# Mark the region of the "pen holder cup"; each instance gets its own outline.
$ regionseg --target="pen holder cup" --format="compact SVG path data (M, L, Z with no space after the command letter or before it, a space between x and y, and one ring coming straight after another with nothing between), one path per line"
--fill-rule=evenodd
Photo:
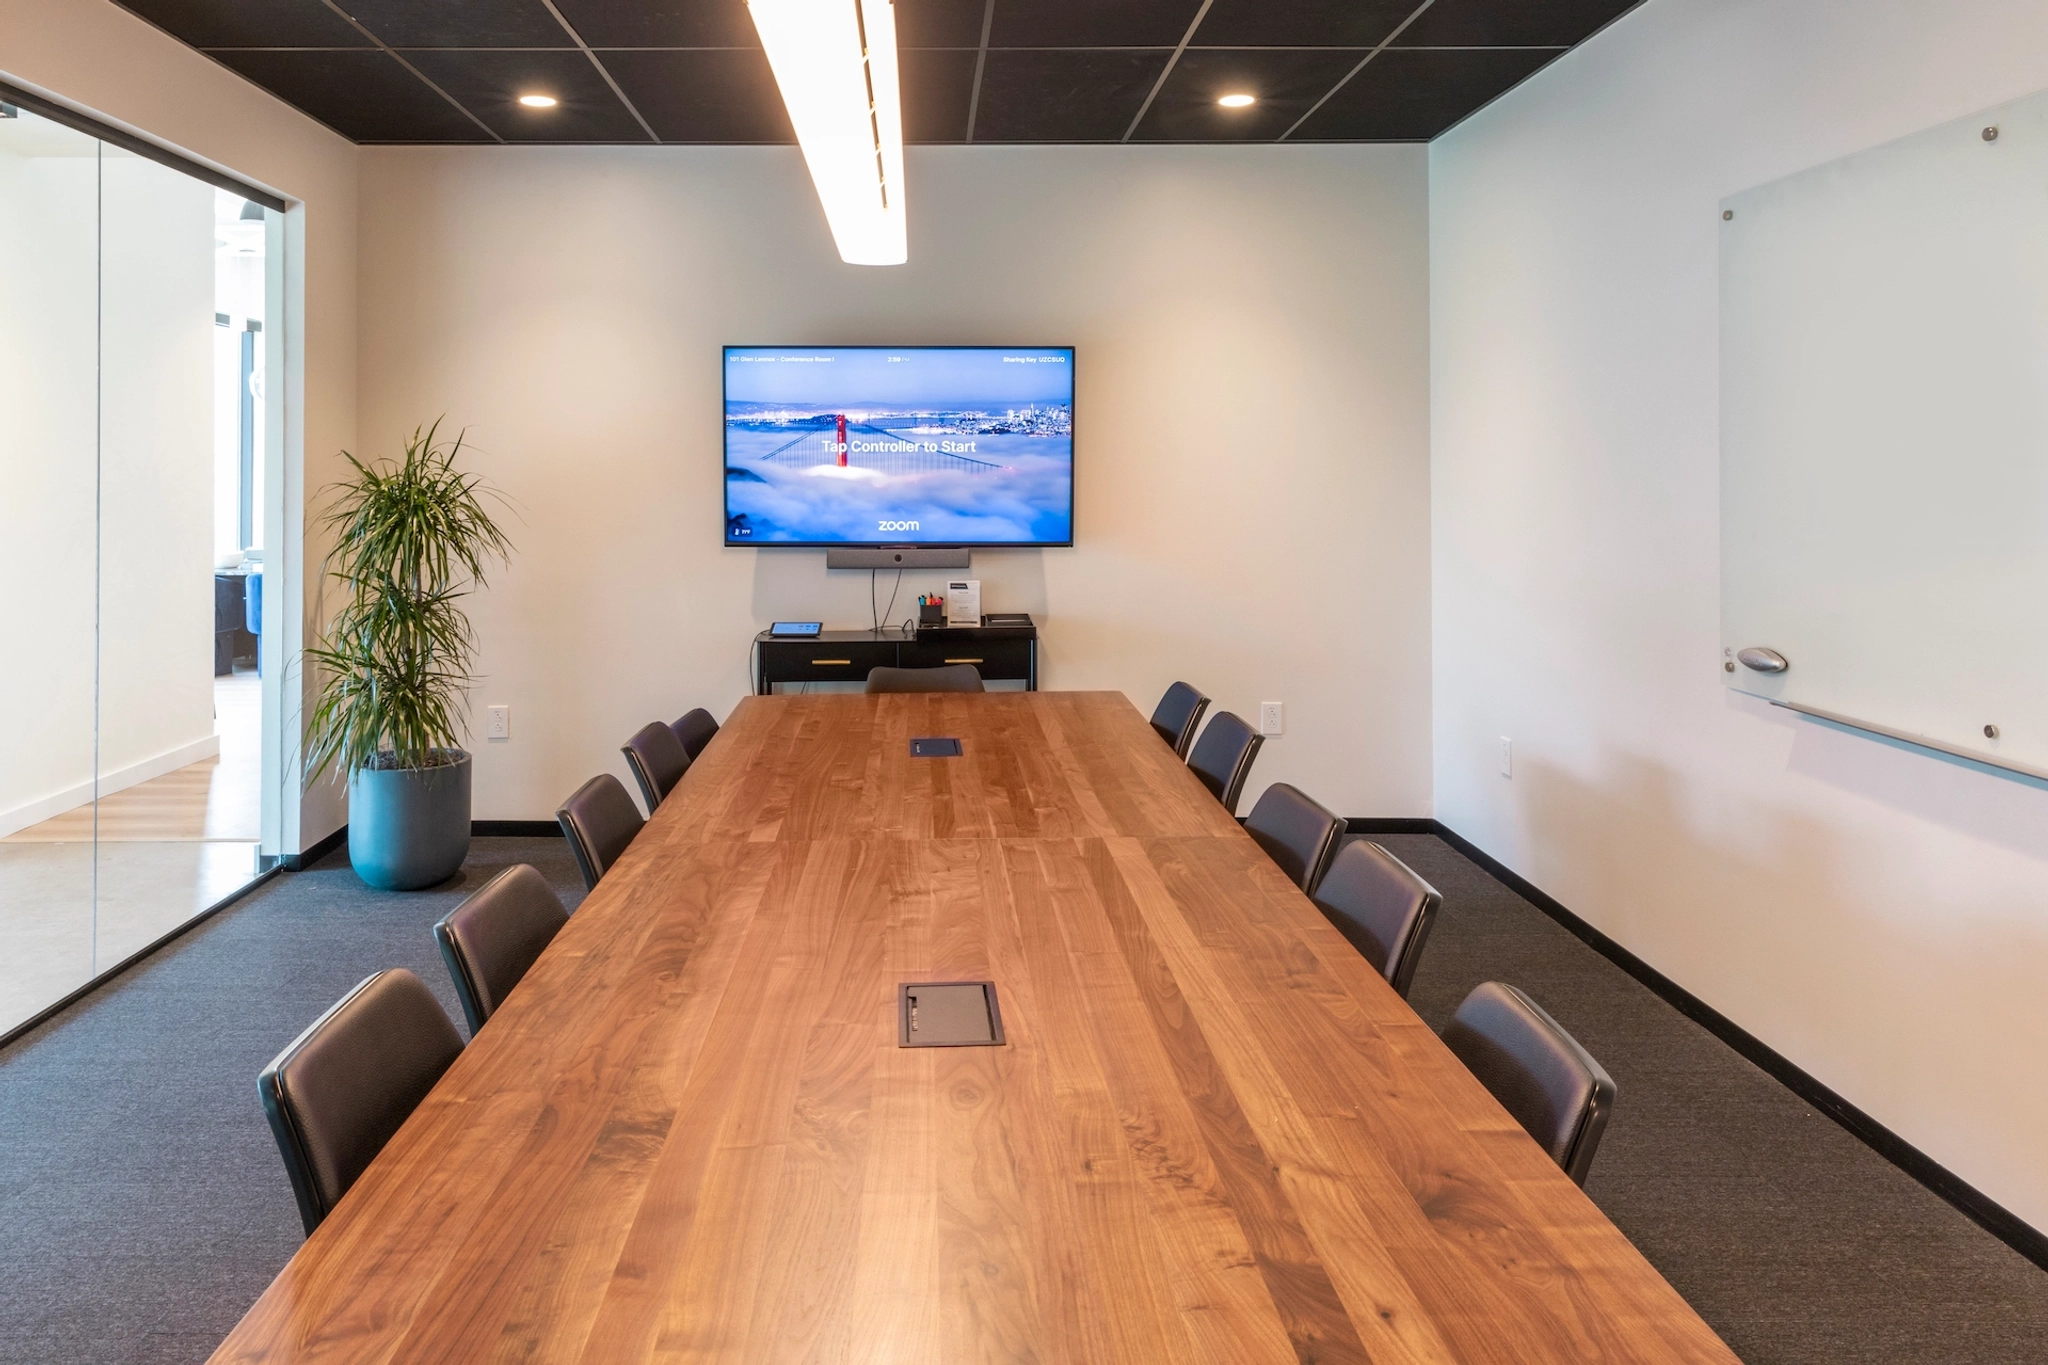
M945 612L943 604L919 604L919 623L923 625L939 625L944 623L945 617Z

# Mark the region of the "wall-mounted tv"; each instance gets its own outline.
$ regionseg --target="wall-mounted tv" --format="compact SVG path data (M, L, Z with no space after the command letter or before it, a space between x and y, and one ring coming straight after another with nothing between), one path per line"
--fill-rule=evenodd
M1074 350L1070 347L728 347L724 351L725 543L730 546L1062 546L1072 544Z

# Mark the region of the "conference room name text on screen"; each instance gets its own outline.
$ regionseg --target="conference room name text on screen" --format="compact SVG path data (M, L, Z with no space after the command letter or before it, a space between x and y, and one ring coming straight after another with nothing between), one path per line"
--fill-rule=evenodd
M1072 544L1074 351L1071 347L731 347L724 352L725 544L797 547L879 543L930 546L1060 546Z

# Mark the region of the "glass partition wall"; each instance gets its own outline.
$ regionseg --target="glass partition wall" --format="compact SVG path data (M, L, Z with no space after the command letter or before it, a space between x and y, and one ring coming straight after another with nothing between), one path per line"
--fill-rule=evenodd
M259 673L267 471L274 479L278 415L264 399L275 346L282 214L25 108L0 103L0 641L0 1036L12 1031L246 886L279 850L263 846L264 793L280 793L278 743L262 743L280 712L278 682Z

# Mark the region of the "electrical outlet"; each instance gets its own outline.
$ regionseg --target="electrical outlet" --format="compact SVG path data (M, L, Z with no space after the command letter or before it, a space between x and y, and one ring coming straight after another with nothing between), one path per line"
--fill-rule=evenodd
M506 705L494 705L486 707L486 736L488 740L497 741L509 740L511 733L510 708Z
M1268 736L1276 736L1284 733L1284 704L1277 701L1261 702L1260 711L1260 734Z
M1499 739L1499 773L1504 778L1512 779L1512 742L1510 738L1504 736Z

